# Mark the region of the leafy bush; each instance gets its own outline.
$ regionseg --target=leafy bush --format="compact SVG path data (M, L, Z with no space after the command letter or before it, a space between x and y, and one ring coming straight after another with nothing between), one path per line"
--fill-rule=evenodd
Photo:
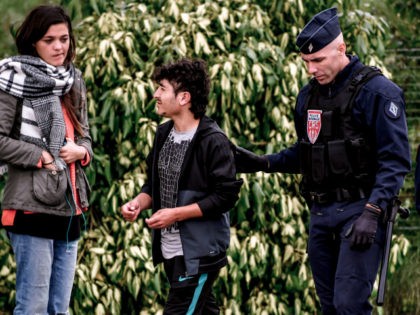
M276 152L296 142L293 121L293 109L298 91L308 80L304 66L294 46L294 41L299 31L314 13L331 6L335 2L318 0L303 5L302 1L254 1L250 0L216 1L179 0L121 1L92 0L89 5L70 0L64 2L78 19L87 14L78 27L78 57L76 63L82 70L87 84L91 130L94 141L95 159L88 175L94 189L88 230L82 238L72 305L73 314L161 314L168 287L161 267L154 268L151 261L150 232L142 219L151 213L143 213L137 222L130 224L123 221L117 207L138 193L145 179L145 159L151 147L159 117L155 114L152 96L155 87L149 78L156 65L185 56L202 58L208 62L212 83L208 114L217 121L233 142L261 154ZM218 299L225 314L314 314L318 312L317 300L306 254L308 211L298 193L299 177L295 175L258 173L251 175L241 175L245 182L238 203L232 211L232 233L228 267L223 269L216 287ZM339 2L343 9L342 26L351 51L360 51L360 57L368 63L383 66L380 60L384 45L386 25L384 21L358 9L359 2ZM1 294L0 308L11 309L13 301L13 265L8 244L0 238L0 252L5 266L0 271Z

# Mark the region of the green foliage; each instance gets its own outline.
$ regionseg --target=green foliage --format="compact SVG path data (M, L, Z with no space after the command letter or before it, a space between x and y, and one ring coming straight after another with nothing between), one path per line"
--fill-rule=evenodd
M418 25L418 22L420 10L420 3L415 0L384 0L386 1L377 2L374 7L376 13L385 16L390 26L390 33L392 34L393 40L389 45L393 48L418 48L420 44L420 37Z
M75 18L80 20L77 30L79 50L76 62L83 72L87 85L91 131L94 142L95 158L88 174L94 190L91 199L90 225L81 242L72 309L75 314L161 314L168 287L161 267L154 268L151 260L150 231L142 220L150 214L144 212L134 224L125 223L120 215L118 207L138 193L145 179L145 159L152 146L155 129L159 122L152 97L155 87L150 78L156 65L186 56L207 60L212 83L208 114L216 120L233 142L259 153L277 152L296 141L293 123L293 109L298 91L308 80L304 66L294 46L297 34L314 13L336 4L343 13L341 20L350 51L357 51L363 60L382 67L379 57L383 52L387 25L384 21L361 10L360 2L315 0L310 2L294 1L243 0L223 1L172 0L124 1L92 0L88 2L62 0ZM245 182L236 207L231 211L232 233L228 267L223 269L216 286L217 295L224 314L317 314L319 308L306 254L308 211L298 193L299 177L295 175L258 173L253 175L241 175ZM10 309L13 302L13 266L8 245L4 237L0 241L0 251L10 269L0 269L0 287L9 288L1 291L0 308ZM405 246L404 239L395 243Z
M151 147L158 118L155 114L152 96L154 84L149 80L155 65L185 56L201 57L208 62L213 84L208 113L217 120L234 142L251 142L264 151L287 145L293 132L291 110L301 82L306 78L296 54L287 55L269 28L271 20L263 10L252 2L236 1L223 5L216 2L196 3L170 1L164 6L128 4L122 12L105 12L97 18L86 18L81 25L78 63L82 67L89 92L91 124L98 160L95 165L95 189L94 204L99 204L101 212L93 211L101 226L87 234L97 241L104 240L98 248L108 249L114 259L109 263L103 252L85 251L82 259L87 262L79 268L75 292L83 295L92 292L88 299L93 305L76 304L74 311L90 310L92 305L110 311L123 300L127 312L158 311L167 292L167 284L160 271L155 275L151 268L149 231L141 227L135 234L136 225L125 224L119 216L117 207L137 193L144 180L144 160ZM266 310L270 313L281 314L288 313L297 298L300 310L310 313L316 306L315 295L305 256L306 233L302 213L306 211L297 197L291 197L284 190L290 188L295 196L297 188L294 177L279 175L243 177L247 183L237 207L232 213L232 244L229 268L222 272L218 295L226 312L235 310L240 313ZM115 244L115 248L106 242L107 238L121 239L121 245ZM270 271L279 260L284 262L276 267L278 278L270 276ZM134 250L132 243L141 240L149 240ZM138 236L124 241L124 231ZM94 275L90 274L93 268L82 268L93 265L100 269ZM119 292L115 298L107 299L107 292ZM143 252L142 256L130 257L130 253ZM262 298L267 295L272 295L272 303ZM285 47L289 44L290 35L283 40ZM133 289L126 284L139 283ZM279 239L289 243L284 247ZM266 141L274 138L269 146Z
M15 293L14 286L16 277L15 274L15 267L16 269L14 258L11 252L11 247L8 242L5 230L0 230L0 310L12 309L11 306L14 305Z
M17 28L23 20L25 15L34 7L41 4L58 4L58 0L54 1L54 0L45 1L41 0L16 0L12 1L0 1L0 12L3 12L1 21L0 26L0 58L3 58L12 55L16 54L16 50L14 42L14 38L12 34L14 34ZM7 14L3 13L7 12Z
M393 79L404 91L406 99L409 134L412 153L412 171L407 175L401 195L405 206L413 210L408 220L399 220L397 228L398 233L402 233L411 243L410 251L406 257L397 264L396 273L391 275L387 290L388 301L384 308L387 314L399 314L404 315L420 313L418 295L420 284L420 279L416 274L416 267L419 257L419 238L420 220L414 206L414 169L416 165L415 159L418 146L420 142L419 95L420 88L419 63L420 58L419 41L420 37L418 25L420 13L420 3L416 1L387 0L381 2L375 1L375 13L384 16L390 25L390 33L392 37L385 62L393 73Z
M389 287L394 289L393 291L389 291L387 312L385 313L390 315L395 314L403 315L420 314L420 305L418 302L420 298L420 284L418 280L420 275L418 264L420 257L419 249L410 255L410 259L405 261L403 268L399 268L392 277L389 283ZM402 291L401 288L405 288Z

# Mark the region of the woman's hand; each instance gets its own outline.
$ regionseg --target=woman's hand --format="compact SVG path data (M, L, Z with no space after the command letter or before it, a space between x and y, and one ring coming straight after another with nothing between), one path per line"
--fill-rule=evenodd
M41 157L42 167L46 169L53 170L57 170L54 157L48 152L46 151L42 151Z
M72 139L68 138L66 138L67 143L61 148L59 156L68 164L72 163L78 160L82 160L84 159L87 152L86 148L82 146L77 145Z

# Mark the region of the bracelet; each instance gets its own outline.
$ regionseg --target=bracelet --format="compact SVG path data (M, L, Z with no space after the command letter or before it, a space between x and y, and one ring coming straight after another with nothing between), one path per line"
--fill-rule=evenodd
M366 207L372 209L377 212L380 213L382 212L381 208L377 205L372 203L368 203L367 202Z
M54 158L52 161L45 163L42 162L42 165L49 165L54 163L55 162Z

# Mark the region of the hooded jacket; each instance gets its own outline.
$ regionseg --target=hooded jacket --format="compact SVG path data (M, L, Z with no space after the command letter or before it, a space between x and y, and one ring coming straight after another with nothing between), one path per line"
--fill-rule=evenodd
M230 240L230 221L228 211L235 205L242 182L236 179L236 172L233 154L227 137L213 120L205 116L200 121L198 128L186 152L183 162L178 186L177 205L180 206L197 203L203 213L203 217L178 222L186 269L189 275L197 274L205 270L217 269L226 264L226 253ZM142 188L142 192L149 194L152 198L152 207L153 213L160 209L160 184L158 172L158 157L164 143L173 126L173 121L168 121L158 127L152 149L147 160L148 169L147 173L148 177L146 184ZM163 261L160 240L160 230L153 230L153 242L152 247L153 260L156 265Z

